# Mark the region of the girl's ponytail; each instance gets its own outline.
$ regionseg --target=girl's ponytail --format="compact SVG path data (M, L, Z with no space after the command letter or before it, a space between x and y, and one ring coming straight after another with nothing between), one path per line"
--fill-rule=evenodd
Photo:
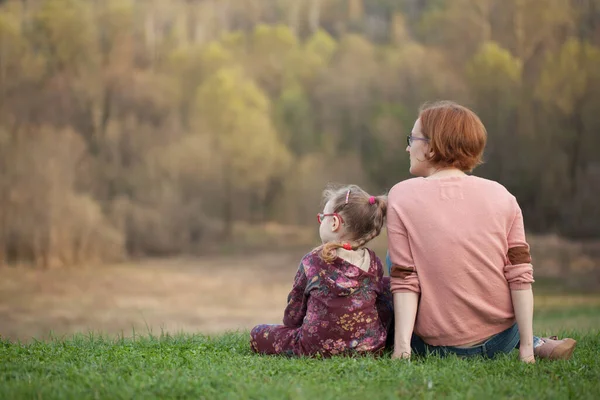
M337 256L337 254L336 250L339 248L345 248L344 244L343 244L339 242L328 242L323 245L321 252L321 259L327 263L331 263L334 261Z
M375 196L376 201L375 202L375 203L378 208L379 214L384 222L387 211L387 196Z

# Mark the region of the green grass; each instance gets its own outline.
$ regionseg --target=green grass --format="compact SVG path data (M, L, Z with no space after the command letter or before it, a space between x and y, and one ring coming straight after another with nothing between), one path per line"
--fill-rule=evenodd
M579 340L578 348L570 361L539 361L534 366L518 362L517 352L494 360L429 357L407 361L391 360L388 355L381 358L370 357L319 359L295 359L254 355L249 348L247 332L209 337L200 335L150 336L133 339L113 339L91 335L26 344L14 343L0 339L0 399L40 398L73 399L98 398L123 399L136 398L277 399L297 398L318 399L388 399L402 397L429 398L471 398L475 399L506 398L564 398L589 399L596 398L600 388L599 332L561 332Z

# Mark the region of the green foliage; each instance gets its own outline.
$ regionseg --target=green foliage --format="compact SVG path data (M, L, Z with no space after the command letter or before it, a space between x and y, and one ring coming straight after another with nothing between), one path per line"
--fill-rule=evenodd
M548 56L541 74L536 93L539 100L555 107L564 115L569 116L578 111L576 107L581 107L585 97L590 98L588 94L600 83L600 50L588 43L583 43L572 37L565 43L557 54Z
M283 147L271 122L268 99L252 81L245 77L240 68L226 68L216 71L198 90L196 104L199 132L210 135L213 139L213 148L220 158L222 164L236 187L246 188L255 185L264 185L271 176L281 171L288 162L287 150Z
M0 10L0 43L2 43L3 49L3 57L5 57L9 60L17 59L25 46L26 42L22 37L22 33L18 22L15 17L14 13L10 12L10 10Z
M233 206L235 193L243 193L263 198L267 190L267 186L274 178L281 177L285 172L290 160L289 152L280 139L270 118L270 101L255 83L245 76L240 68L222 68L207 79L203 85L199 87L196 99L196 129L199 134L208 135L212 155L211 159L213 167L212 173L217 173L223 190L221 200L224 205L223 217L225 224L225 236L231 236Z
M512 34L515 45L515 53L526 63L532 62L537 58L540 47L555 48L559 37L556 32L570 32L575 24L573 3L561 0L512 0L506 8L512 16L511 29L506 30Z
M8 88L16 86L19 82L15 77L20 77L24 80L29 81L39 78L44 69L45 63L43 57L35 54L31 51L31 44L25 36L22 24L19 24L17 17L18 11L6 7L6 9L0 9L0 84L3 87Z
M400 139L405 137L410 134L415 121L413 110L409 110L399 103L392 103L390 104L381 104L375 113L373 122L374 128L374 134L372 139L367 143L366 150L366 159L376 161L365 163L365 167L375 183L381 187L391 188L402 176L408 179L409 175L406 166L408 162L408 154L406 151L406 142ZM397 172L398 177L390 178L386 172L392 170Z
M270 26L261 24L256 26L250 37L247 55L244 60L246 66L258 84L272 97L277 97L281 91L284 84L290 75L293 77L293 71L290 67L295 54L299 49L297 39L288 27L281 25Z
M288 73L286 83L293 85L293 80L299 80L303 87L307 90L313 90L315 83L318 79L319 75L323 73L327 68L338 47L338 43L329 35L325 31L319 30L305 41L303 48L290 54L289 62L287 68Z
M291 0L227 2L84 0L7 1L0 3L0 127L3 153L16 157L27 150L16 147L43 131L72 132L83 139L87 151L78 159L74 182L51 181L70 192L65 198L85 198L95 202L107 220L118 214L113 227L131 243L148 232L143 221L167 232L212 232L212 227L235 221L254 222L277 218L279 223L313 223L300 217L313 214L324 177L332 181L364 180L374 191L383 192L408 175L404 141L423 102L448 98L471 106L483 120L489 134L485 165L474 173L500 181L518 196L530 230L563 232L573 236L597 236L599 224L594 213L599 163L600 95L600 47L598 2L568 2L560 0L431 0L423 2L321 0L297 2ZM7 230L0 238L0 252L26 258L16 241L1 238L15 236L26 208L7 209L10 196L0 196L0 218ZM14 174L7 158L0 179L4 194ZM68 167L70 161L57 159L51 145L38 156ZM26 197L39 197L43 190L30 186ZM169 240L160 248L183 249ZM218 209L233 210L232 199L238 197L235 215ZM206 234L195 242L221 240ZM353 163L352 175L338 166ZM331 170L316 177L318 168ZM39 229L61 230L55 225ZM303 197L317 199L308 205Z
M375 48L371 43L361 36L350 34L342 39L327 71L322 75L318 86L315 91L319 108L319 122L323 130L328 131L334 136L330 139L340 151L353 151L360 155L360 150L368 139L369 134L367 124L370 115L374 94L374 80L378 71ZM360 68L355 67L360 64Z
M85 63L89 62L94 55L93 25L88 4L77 0L45 0L33 18L33 27L32 40L40 49L46 57L50 67L59 70L81 67Z
M503 162L503 158L514 148L515 144L520 143L520 139L511 133L516 123L516 113L520 98L514 94L522 92L522 62L507 51L494 42L486 42L466 65L466 77L473 100L473 107L485 123L489 138L489 145L487 149L485 171L505 181L520 168L521 157L527 157L524 153L516 154L511 164Z
M492 95L496 92L503 90L509 93L518 89L520 84L522 71L522 64L520 60L514 57L506 50L500 47L497 43L491 42L486 42L467 65L467 76L475 90L481 91L487 95Z
M425 42L437 45L449 52L449 57L459 62L469 57L477 50L481 43L491 38L490 10L492 1L488 0L473 2L469 0L443 1L437 5L430 8L421 18L419 31Z
M201 69L205 77L216 72L221 68L235 64L235 60L233 54L219 42L211 42L201 51L200 56Z
M326 32L322 30L317 30L306 42L305 47L308 53L312 53L318 56L322 59L324 63L328 63L331 57L335 53L337 46L336 41Z
M307 96L302 87L297 82L284 89L280 97L276 103L275 118L278 127L278 131L281 132L284 142L295 155L301 155L318 150L319 139L314 122L314 112Z

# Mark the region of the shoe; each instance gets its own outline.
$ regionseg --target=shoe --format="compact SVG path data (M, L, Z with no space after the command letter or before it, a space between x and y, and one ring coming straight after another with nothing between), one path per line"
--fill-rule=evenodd
M568 338L558 340L557 336L553 336L548 338L541 338L545 343L535 348L534 349L534 355L542 359L544 358L554 360L570 360L577 343L574 339Z

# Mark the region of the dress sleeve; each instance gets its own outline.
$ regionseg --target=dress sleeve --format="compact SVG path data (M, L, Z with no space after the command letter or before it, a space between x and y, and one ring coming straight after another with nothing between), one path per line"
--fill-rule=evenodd
M287 305L284 313L283 324L288 327L299 327L301 326L307 310L307 304L308 296L305 292L307 284L307 278L303 263L301 262L295 277L293 287L288 296Z
M415 267L411 250L407 231L397 211L394 207L388 207L387 216L388 248L391 266L390 267L391 289L392 293L407 292L421 293L419 278L416 267ZM393 204L393 198L391 193L388 203Z
M533 268L531 262L530 248L526 240L524 228L524 223L521 209L515 199L515 210L511 227L508 233L508 245L507 262L504 268L504 274L511 290L526 290L531 288L531 283L534 282L533 275Z

